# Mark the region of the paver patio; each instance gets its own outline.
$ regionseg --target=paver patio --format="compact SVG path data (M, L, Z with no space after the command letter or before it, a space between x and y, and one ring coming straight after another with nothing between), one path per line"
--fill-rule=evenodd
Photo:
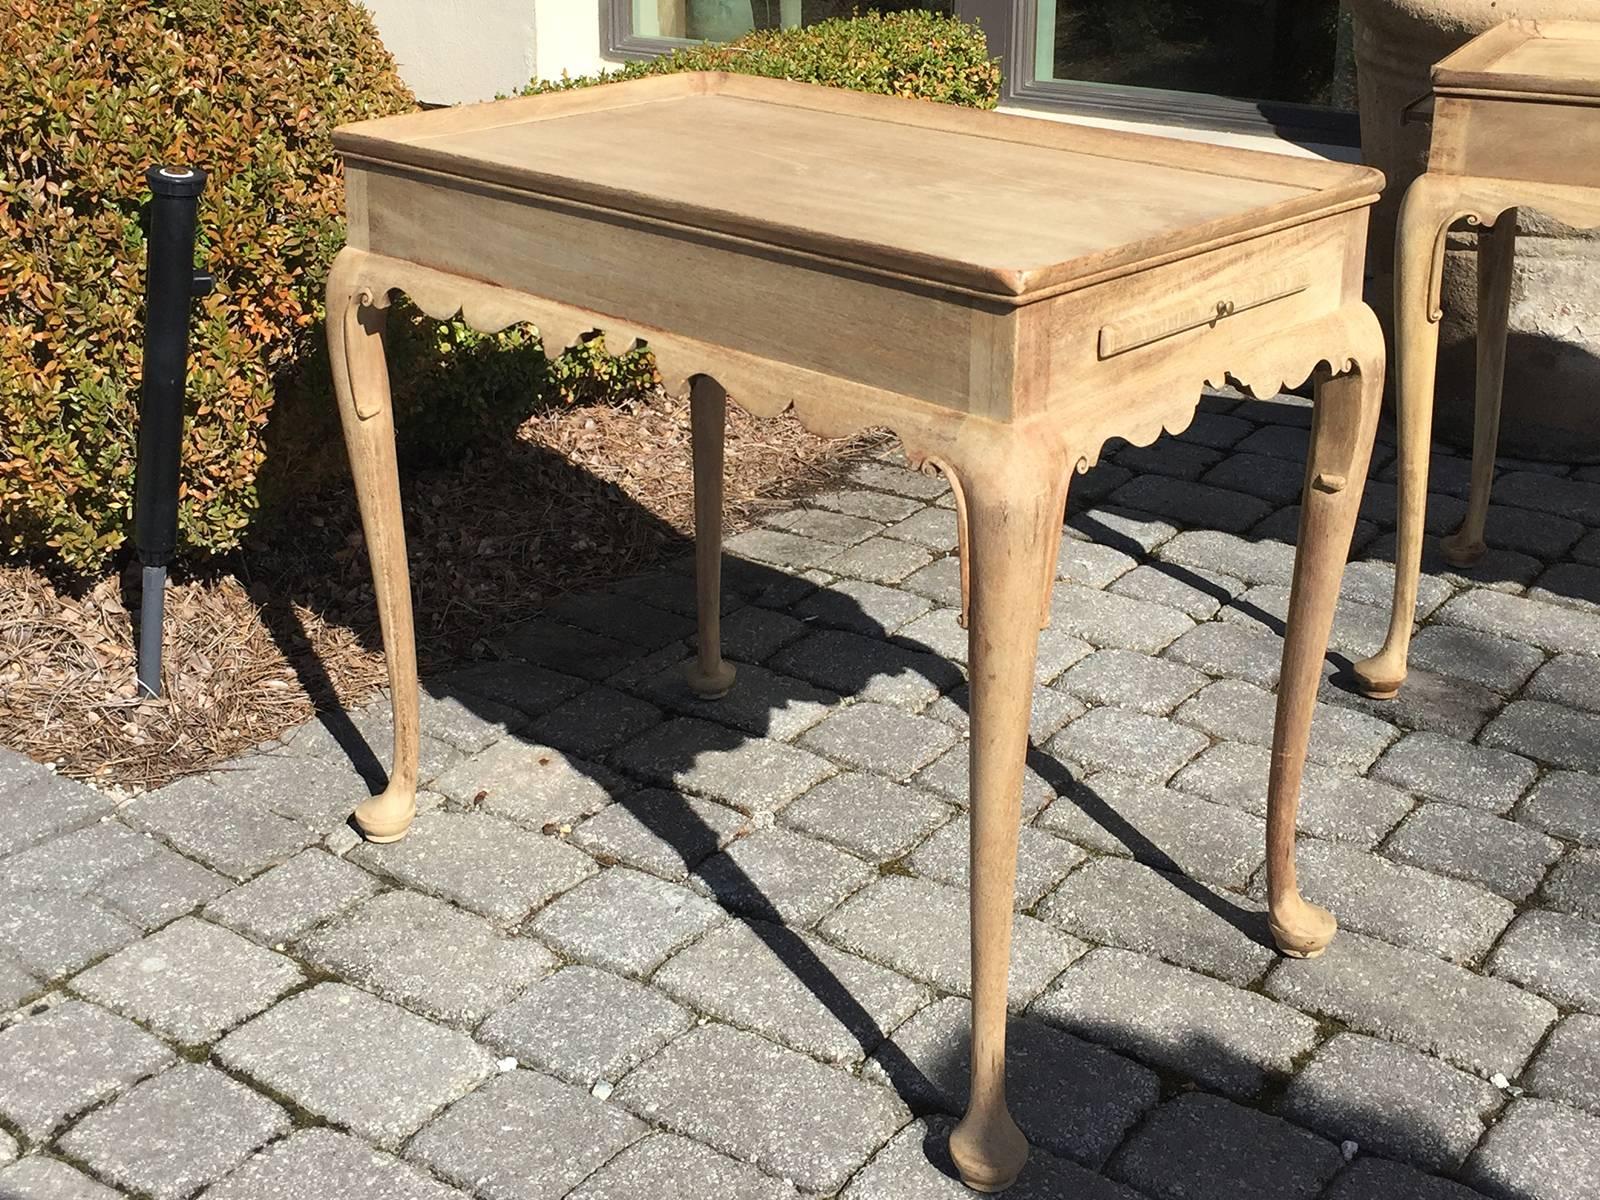
M426 683L423 812L403 843L363 846L343 821L382 756L386 705L314 723L228 768L121 804L0 751L0 1015L0 1197L249 1200L737 1200L801 1195L880 1200L962 1197L942 1145L966 1092L966 728L952 505L945 488L885 459L728 542L726 649L742 666L737 691L708 705L676 683L690 649L688 565L559 606L525 628L484 631L495 657ZM1074 487L1053 623L1041 651L1019 868L1010 1069L1013 1109L1036 1149L1012 1196L1032 1200L1596 1200L1600 1195L1600 777L1600 509L1569 500L1597 492L1600 470L1504 462L1482 565L1456 572L1429 553L1410 680L1397 701L1379 705L1340 688L1339 665L1381 642L1393 535L1392 445L1382 440L1339 613L1301 813L1305 894L1335 909L1343 928L1323 960L1290 962L1271 952L1259 897L1267 752L1308 407L1212 395L1184 437L1114 451ZM1432 534L1447 530L1465 492L1465 463L1436 456Z

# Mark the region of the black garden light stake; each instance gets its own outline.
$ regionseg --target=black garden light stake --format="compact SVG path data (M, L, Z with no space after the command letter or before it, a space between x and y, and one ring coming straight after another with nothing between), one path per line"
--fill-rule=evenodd
M176 546L180 456L191 301L210 292L212 277L194 270L197 204L206 180L205 171L195 168L150 167L145 176L153 196L148 241L146 330L143 366L135 505L135 544L143 570L137 671L141 694L160 697L164 591L168 567Z

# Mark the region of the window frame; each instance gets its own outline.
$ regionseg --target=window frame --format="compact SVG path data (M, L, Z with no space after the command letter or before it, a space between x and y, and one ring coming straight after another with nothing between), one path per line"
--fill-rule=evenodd
M1037 74L1038 0L953 0L956 17L980 25L1002 66L1001 102L1081 116L1173 126L1186 129L1255 134L1335 146L1359 146L1359 125L1355 112L1294 103L1246 100L1211 94L1069 80L1040 79ZM676 39L641 36L633 30L633 0L601 0L601 38L607 57L624 61L645 60L664 55L686 44Z

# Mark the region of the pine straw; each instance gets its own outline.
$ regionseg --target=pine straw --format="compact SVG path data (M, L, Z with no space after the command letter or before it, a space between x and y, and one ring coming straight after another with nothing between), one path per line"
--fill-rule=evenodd
M210 573L178 579L168 589L163 698L140 698L134 681L138 568L70 588L27 566L0 567L0 743L56 765L63 774L133 791L153 787L218 764L308 719L318 710L361 703L386 683L369 571L352 494L347 489L301 502L274 524L276 533ZM537 415L505 446L479 452L450 469L419 472L405 479L408 543L423 675L485 652L484 638L536 613L559 594L603 585L685 553L693 523L687 401L661 396L649 404L573 408ZM820 485L883 439L823 440L787 420L759 422L731 407L727 446L727 513L734 529L791 496Z

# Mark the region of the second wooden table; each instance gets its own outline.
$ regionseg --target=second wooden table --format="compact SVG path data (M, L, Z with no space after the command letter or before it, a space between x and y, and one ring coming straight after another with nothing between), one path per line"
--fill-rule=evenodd
M1190 424L1203 384L1230 378L1263 397L1314 376L1315 405L1268 786L1268 888L1272 934L1286 954L1320 954L1335 930L1332 915L1300 898L1293 869L1297 798L1323 655L1375 433L1383 371L1383 338L1361 298L1366 218L1383 180L1370 169L1178 142L768 80L710 74L674 76L362 123L335 134L346 165L350 240L329 277L327 313L335 379L374 572L394 700L395 758L387 790L360 806L355 819L374 841L401 838L416 811L418 695L391 408L381 338L384 308L397 290L440 319L458 312L484 331L531 321L553 351L593 328L649 343L668 382L686 381L692 391L700 634L690 684L708 697L734 687L734 669L721 658L718 617L724 399L764 416L788 412L825 437L887 426L915 460L944 470L956 494L970 644L972 1076L969 1110L951 1137L951 1153L968 1185L994 1191L1015 1180L1027 1148L1004 1103L1004 1050L1017 843L1038 629L1047 612L1069 482L1115 436L1143 444Z

